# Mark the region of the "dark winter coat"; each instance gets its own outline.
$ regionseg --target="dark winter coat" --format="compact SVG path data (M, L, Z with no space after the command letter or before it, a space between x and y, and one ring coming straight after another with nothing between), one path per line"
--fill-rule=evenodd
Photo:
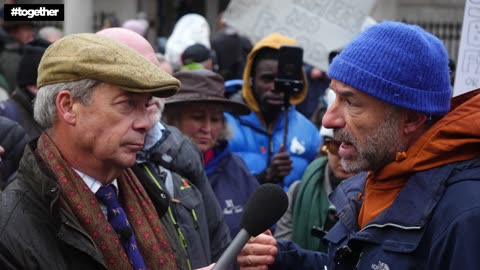
M28 93L26 89L17 88L11 95L11 98L0 103L0 115L7 117L19 123L25 130L30 139L33 139L37 137L41 134L43 130L38 123L34 120L33 115L33 97Z
M12 176L16 171L23 153L25 145L28 143L28 138L23 128L17 123L7 118L0 116L0 145L4 148L5 152L1 155L0 168L0 190L2 190Z
M243 215L243 207L259 185L258 181L250 172L241 158L221 147L214 148L214 157L206 165L206 169L207 175L216 197L223 211L225 221L229 227L231 237L235 237L240 229L241 218Z
M47 270L62 269L74 270L79 269L107 269L101 252L87 233L73 216L59 205L59 199L61 191L59 185L45 169L45 165L35 153L36 141L32 141L26 148L18 170L17 178L0 194L0 243L0 269L43 269ZM168 220L162 218L162 223L180 269L188 269L184 262L186 256L176 236L173 225L168 224ZM159 207L152 197L155 207Z

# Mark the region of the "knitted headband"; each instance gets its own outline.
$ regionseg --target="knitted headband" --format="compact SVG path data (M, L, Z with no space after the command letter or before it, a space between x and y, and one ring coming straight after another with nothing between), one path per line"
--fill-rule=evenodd
M442 42L437 38L416 25L408 25L403 23L387 21L368 28L356 38L337 56L333 60L328 73L329 77L342 82L379 99L391 104L431 115L439 115L447 113L450 107L451 91L447 52Z

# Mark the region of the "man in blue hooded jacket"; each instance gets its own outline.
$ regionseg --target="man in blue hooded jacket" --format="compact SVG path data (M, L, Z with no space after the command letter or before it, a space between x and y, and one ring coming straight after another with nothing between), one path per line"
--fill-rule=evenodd
M277 76L279 50L281 46L295 46L296 41L290 38L274 32L257 43L248 55L243 78L242 97L252 112L247 115L235 117L229 114L226 117L232 129L232 136L229 141L229 149L243 159L249 169L257 178L260 183L282 183L285 190L296 180L300 180L307 165L314 159L321 144L321 138L316 127L291 105L286 114L282 111L284 94L280 89L275 89L275 80ZM303 72L303 88L297 93L292 94L289 99L289 104L294 105L299 104L305 97L307 93L306 78ZM285 132L287 133L284 146L284 138Z

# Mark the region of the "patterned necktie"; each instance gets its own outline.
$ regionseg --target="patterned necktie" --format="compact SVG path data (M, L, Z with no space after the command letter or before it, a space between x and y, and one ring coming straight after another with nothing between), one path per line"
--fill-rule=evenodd
M107 206L107 212L108 220L116 232L119 237L132 265L135 270L146 270L147 268L141 255L136 242L135 237L127 219L126 214L124 210L121 206L118 200L115 188L112 184L107 186L103 186L96 192L96 196L101 202Z

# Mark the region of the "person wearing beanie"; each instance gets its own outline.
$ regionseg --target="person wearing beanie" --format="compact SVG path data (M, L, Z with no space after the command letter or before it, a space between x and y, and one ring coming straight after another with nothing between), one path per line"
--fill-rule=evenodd
M3 21L1 25L2 29L6 33L4 50L0 56L0 69L7 81L9 94L16 88L16 74L19 67L18 66L23 53L23 47L34 39L36 23L29 21Z
M328 72L331 82L330 87L336 94L336 99L323 117L323 125L334 130L334 139L341 142L338 152L345 171L358 174L341 183L329 197L338 211L339 220L324 238L328 247L327 253L311 252L301 249L294 242L277 241L267 233L260 235L245 246L237 259L241 266L262 266L269 265L270 269L478 269L480 258L477 253L480 248L480 200L477 192L480 188L480 110L480 88L453 98L449 78L448 55L441 41L418 26L386 21L368 28L347 45L333 61Z
M33 119L33 101L35 98L38 90L37 85L37 70L41 59L46 49L51 43L42 39L36 39L31 42L26 44L23 50L23 54L20 60L17 72L17 87L11 94L10 99L0 102L0 114L17 122L24 128L29 138L32 139L38 137L43 130L39 124Z
M212 51L205 46L199 43L195 43L185 49L181 56L182 64L181 70L188 70L205 69L212 70L213 66Z

